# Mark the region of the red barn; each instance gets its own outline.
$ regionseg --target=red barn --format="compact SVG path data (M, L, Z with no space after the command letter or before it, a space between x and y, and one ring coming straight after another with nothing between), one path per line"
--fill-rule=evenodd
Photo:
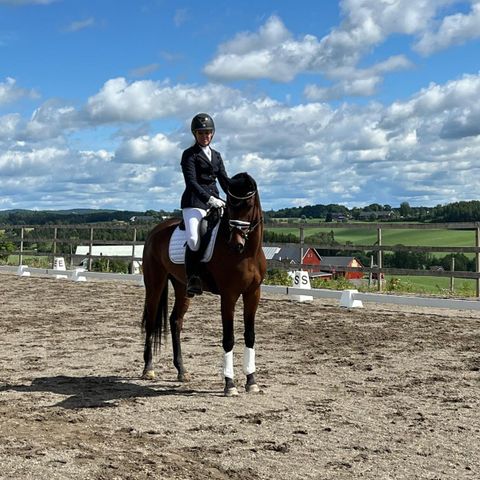
M336 277L343 277L348 280L355 279L362 279L364 275L363 272L352 272L344 271L343 268L348 267L363 267L360 261L354 257L340 256L321 256L320 267L322 271L331 272Z

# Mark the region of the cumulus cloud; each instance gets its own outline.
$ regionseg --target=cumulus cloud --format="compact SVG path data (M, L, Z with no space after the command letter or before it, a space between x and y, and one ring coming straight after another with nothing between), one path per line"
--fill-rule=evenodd
M216 109L220 109L226 106L237 102L239 95L236 91L220 85L208 84L204 86L178 84L173 87L166 82L159 82L148 80L137 81L129 84L125 78L119 77L106 82L98 93L87 100L86 113L94 121L99 123L137 121L143 121L173 116L188 117L193 112L212 110L212 105Z
M460 138L463 131L465 136L471 136L480 132L477 122L480 106L478 99L480 94L480 74L475 75L465 75L460 79L450 81L442 85L433 83L415 95L409 100L405 102L395 102L386 109L384 117L379 125L394 134L398 129L402 130L407 125L414 126L418 133L431 136L439 136L447 138Z
M346 67L333 69L328 76L333 79L337 78L340 81L331 87L320 87L310 84L305 87L304 92L307 99L318 101L328 101L338 99L347 96L371 96L376 92L378 85L382 83L384 73L411 68L413 64L403 55L394 56L367 69L357 69L347 66Z
M123 163L144 164L157 164L167 162L171 162L173 158L176 164L181 153L178 143L170 140L166 135L160 133L152 137L146 135L126 140L117 150L115 154L115 161Z
M8 177L17 175L35 177L51 172L53 164L57 163L62 164L66 157L67 152L53 147L43 149L26 151L20 150L10 150L0 154L0 175Z
M446 48L452 45L458 45L466 42L466 41L480 37L480 2L477 0L471 6L471 10L468 14L458 13L444 17L438 28L432 31L428 30L424 32L414 46L417 51L423 55L427 55Z
M23 97L37 98L38 94L34 90L18 87L15 78L7 77L4 82L0 82L0 105L14 102Z
M279 82L289 82L302 73L318 74L323 82L308 85L305 90L307 98L315 100L330 100L350 95L369 96L375 93L386 73L411 67L411 61L404 55L393 56L368 68L358 68L359 62L368 57L372 50L387 40L392 34L410 35L416 42L413 48L425 54L480 36L480 2L474 0L470 14L457 14L444 17L438 29L434 31L436 19L442 15L444 7L458 2L458 0L342 0L340 4L342 22L322 39L310 34L295 39L278 16L272 16L255 32L242 32L220 46L216 55L204 68L204 74L217 81L253 80L266 78ZM325 86L325 81L334 84Z

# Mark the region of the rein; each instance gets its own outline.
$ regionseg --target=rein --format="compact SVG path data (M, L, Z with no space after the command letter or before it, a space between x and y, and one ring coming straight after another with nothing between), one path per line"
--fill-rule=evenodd
M246 221L233 219L229 219L228 222L230 233L234 230L238 230L240 235L244 240L248 240L249 234L253 232L263 221L263 217L261 215L260 218L256 220ZM235 195L228 191L228 196L229 196L236 200L243 201L247 200L253 197L257 192L256 190L249 192L244 196L239 196Z

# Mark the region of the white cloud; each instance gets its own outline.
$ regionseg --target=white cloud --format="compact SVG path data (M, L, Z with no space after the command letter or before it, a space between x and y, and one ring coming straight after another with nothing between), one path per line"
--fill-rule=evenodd
M99 92L87 100L86 112L92 120L99 123L116 122L143 121L173 116L187 117L192 115L192 112L217 110L238 101L239 93L234 90L219 85L209 84L203 86L191 85L181 85L171 86L165 82L158 82L147 80L137 81L129 84L124 77L108 80Z
M376 92L378 85L382 83L384 73L410 68L412 64L404 55L399 55L391 57L384 61L365 69L358 69L348 66L341 68L336 68L329 72L328 77L332 79L337 79L340 81L331 87L320 87L310 84L305 87L304 92L307 99L317 101L326 101L338 99L347 96L371 96Z
M10 150L0 154L0 175L5 176L34 177L45 174L51 173L53 164L57 163L62 164L66 157L67 151L52 147L42 149L29 151L19 150Z
M452 45L457 45L465 43L466 41L480 37L480 1L473 1L471 11L467 14L459 13L447 16L442 21L436 31L427 30L416 43L413 47L420 53L427 55L446 48Z
M256 50L260 50L275 47L284 42L290 40L291 35L281 20L277 16L273 15L266 21L265 25L261 26L258 33L245 32L238 34L230 41L225 43L219 47L219 54L231 54L242 55Z
M175 12L174 19L174 23L176 27L180 27L182 25L187 21L189 17L189 13L188 9L177 9Z
M142 77L150 74L158 70L160 66L158 63L152 63L152 64L141 66L134 69L130 71L130 75L136 77Z
M446 16L437 31L433 31L436 18L442 15L444 7L460 2L456 0L344 0L340 2L342 23L321 39L311 34L295 39L278 16L271 16L257 32L243 32L219 47L217 54L204 68L204 73L214 80L221 81L252 80L268 78L278 82L290 82L301 73L316 74L333 85L309 85L305 90L307 98L317 100L331 100L350 95L369 96L375 93L386 73L411 67L411 61L404 55L395 55L370 67L360 69L358 63L393 34L407 35L417 39L415 50L427 53L480 36L480 2L474 0L471 13L467 15L459 14Z
M0 0L0 4L4 4L17 6L28 5L47 5L55 2L59 0Z
M176 163L181 154L181 151L177 143L170 140L166 135L160 133L152 137L146 135L139 137L126 140L117 150L115 154L115 161L123 163L142 164L148 164L157 165L166 162L171 162L174 158Z
M21 124L22 120L20 115L16 113L8 114L0 117L0 140L13 140L16 138L19 126Z
M76 32L89 28L93 27L95 24L95 18L91 17L86 19L71 22L65 29L66 32Z
M14 102L23 97L37 98L38 94L33 90L25 89L17 86L15 78L7 77L4 82L0 83L0 105Z

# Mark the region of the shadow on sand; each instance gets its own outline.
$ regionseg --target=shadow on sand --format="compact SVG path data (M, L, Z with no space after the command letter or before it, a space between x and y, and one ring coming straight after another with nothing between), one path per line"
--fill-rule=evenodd
M146 386L134 383L128 378L113 376L87 376L83 377L56 376L52 377L42 377L34 379L30 385L7 385L0 387L0 392L13 391L29 393L38 392L48 392L69 397L54 405L68 409L92 408L115 407L117 400L166 396L191 396L202 395L215 396L221 392L213 391L202 391L190 389L185 389L183 385L176 385L154 384L154 386Z

